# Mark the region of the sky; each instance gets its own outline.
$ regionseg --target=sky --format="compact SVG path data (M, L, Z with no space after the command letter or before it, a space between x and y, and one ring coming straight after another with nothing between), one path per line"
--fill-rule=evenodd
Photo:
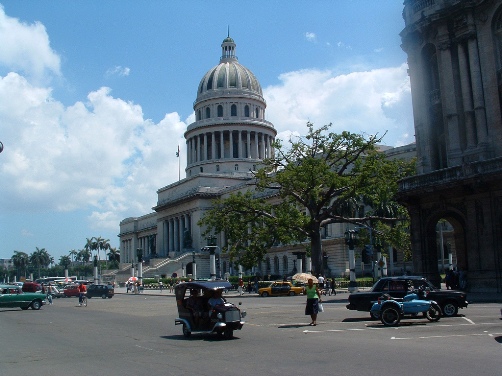
M190 0L110 1L0 0L0 139L5 149L0 155L0 258L10 258L16 250L30 254L38 248L45 248L56 261L73 249L83 249L87 238L102 236L119 249L119 223L123 218L145 215L156 205L158 189L178 181L179 165L183 179L186 160L185 130L194 120L193 106L199 82L206 72L219 63L222 42L228 33L235 40L238 61L253 72L261 84L267 104L266 119L274 124L280 139L286 140L292 135L305 135L308 121L320 126L331 123L334 132L346 130L366 135L385 134L382 144L399 146L415 142L409 79L405 53L401 50L399 33L404 29L403 0L290 0L286 1ZM181 158L175 157L179 145Z

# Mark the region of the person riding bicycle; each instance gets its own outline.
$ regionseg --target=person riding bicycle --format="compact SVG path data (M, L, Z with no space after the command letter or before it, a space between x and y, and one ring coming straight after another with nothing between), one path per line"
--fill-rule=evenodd
M83 298L86 292L86 286L82 283L80 283L79 287L78 285L79 295L79 306L83 305L82 304Z

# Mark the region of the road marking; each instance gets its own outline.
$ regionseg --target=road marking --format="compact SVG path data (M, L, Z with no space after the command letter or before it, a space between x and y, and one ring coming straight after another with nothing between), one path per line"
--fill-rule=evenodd
M484 333L483 334L479 333L477 334L468 334L462 335L464 334L452 335L446 335L438 336L440 335L432 336L428 336L408 337L391 337L391 340L410 340L423 339L442 338L463 337L480 336L484 336L488 335Z
M468 317L463 317L463 319L464 319L468 322L473 325L475 325L475 324L472 320L467 318Z

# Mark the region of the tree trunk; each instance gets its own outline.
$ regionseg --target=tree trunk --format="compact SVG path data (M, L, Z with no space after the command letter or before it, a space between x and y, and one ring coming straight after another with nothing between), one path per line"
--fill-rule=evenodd
M323 274L323 265L322 242L320 229L316 230L318 231L314 231L311 237L311 254L312 270L312 274L317 276Z

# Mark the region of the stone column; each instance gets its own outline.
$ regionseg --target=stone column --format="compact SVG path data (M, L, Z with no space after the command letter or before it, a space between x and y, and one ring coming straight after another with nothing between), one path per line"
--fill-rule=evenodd
M174 235L174 220L172 217L169 221L169 246L168 253L170 252L174 252L175 248Z
M247 148L246 153L247 153L246 157L248 158L251 158L251 145L250 132L248 129L247 134Z
M234 158L233 149L233 131L231 130L229 130L229 144L230 148L229 156L230 158Z
M207 134L208 133L204 133L203 137L204 143L203 150L204 154L202 159L201 157L201 160L207 160L208 151Z
M211 159L214 161L216 158L216 145L215 136L215 132L211 132L211 138L212 142L211 147Z
M259 145L258 132L255 132L255 154L254 158L257 159L259 159Z
M238 158L243 158L242 137L242 130L238 130Z
M462 42L458 43L458 53L459 63L460 73L459 71L460 78L462 97L463 105L464 109L466 130L467 140L467 148L474 148L476 144L475 141L473 107L472 99L471 94L471 85L466 50Z
M220 131L220 159L224 159L224 132L222 131Z
M485 103L484 99L481 72L477 42L476 38L473 37L468 39L469 65L471 74L475 116L478 141L478 143L483 143L487 141L487 130L485 108Z
M265 136L266 136L263 132L262 135L262 140L260 150L260 159L265 159Z

